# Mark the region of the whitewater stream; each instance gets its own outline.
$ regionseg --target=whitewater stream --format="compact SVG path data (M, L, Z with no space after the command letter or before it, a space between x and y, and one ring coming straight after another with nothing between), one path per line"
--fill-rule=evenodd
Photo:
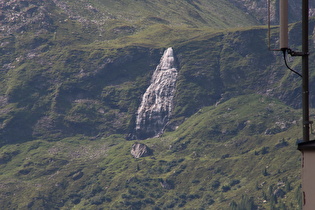
M151 79L151 83L144 94L140 105L137 112L136 123L136 138L141 139L157 136L161 134L170 117L172 112L173 100L175 92L175 86L178 72L175 65L175 61L173 51L171 47L164 51L159 64L153 74Z

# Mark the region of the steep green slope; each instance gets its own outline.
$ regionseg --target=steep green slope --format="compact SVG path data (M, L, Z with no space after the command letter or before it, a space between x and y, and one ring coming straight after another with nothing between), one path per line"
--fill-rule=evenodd
M117 45L116 41L110 42L96 42L79 45L80 37L74 37L60 36L61 32L54 36L43 39L48 35L40 35L36 37L27 37L20 35L13 38L2 48L5 53L4 59L8 61L3 61L5 68L1 75L2 81L2 96L1 111L2 127L1 140L2 144L8 143L21 142L38 138L51 140L55 140L77 134L82 134L93 137L98 135L105 136L117 133L127 135L131 133L134 128L134 114L139 106L141 97L149 83L150 77L159 61L163 48L172 44L180 67L176 90L174 113L172 121L169 125L169 129L173 129L185 119L203 107L227 100L235 96L250 93L258 93L276 97L295 107L299 107L300 87L300 78L286 70L282 63L282 59L265 50L264 38L267 30L261 28L227 31L197 30L189 34L192 38L186 41L179 41L177 37L158 36L160 44L156 46L154 41L149 41L143 38L149 35L144 32L142 36L131 36L129 41ZM22 48L26 40L39 44L28 49ZM172 29L162 27L157 30L157 35L162 30L171 34L177 32ZM68 23L59 30L65 30ZM35 40L45 40L40 43ZM14 58L19 55L18 59Z
M296 143L300 137L300 79L285 68L280 54L269 52L266 45L266 28L251 26L259 23L243 10L228 1L93 1L28 1L15 1L0 2L0 67L0 178L1 182L0 206L6 209L99 209L161 209L172 208L227 209L229 205L234 206L253 205L268 209L273 206L299 209L299 154L296 150ZM131 145L136 141L126 141L135 128L135 115L143 93L149 85L151 76L165 48L172 46L179 66L173 115L163 136L142 141L153 150L153 156L135 159L130 155ZM293 49L300 49L299 36L300 22L290 26L290 43ZM300 57L288 63L297 71L300 67ZM314 89L314 73L311 73L311 89ZM314 19L309 26L314 29ZM310 60L314 60L314 54L310 54ZM315 96L311 92L311 102ZM312 50L314 42L310 42Z
M2 185L0 201L2 206L8 209L17 208L52 208L69 209L73 208L86 209L94 209L103 207L107 209L161 209L171 208L227 209L231 202L253 198L256 205L269 209L269 205L278 206L285 204L289 208L297 209L299 194L299 153L296 149L296 142L300 135L298 118L300 113L276 101L257 95L248 95L232 99L217 106L205 107L186 121L174 132L167 133L159 138L148 139L144 141L153 151L153 155L145 158L135 159L131 156L130 151L133 141L127 142L119 135L97 139L92 141L80 136L64 139L56 143L41 140L15 145L8 145L1 148L1 174L0 178Z

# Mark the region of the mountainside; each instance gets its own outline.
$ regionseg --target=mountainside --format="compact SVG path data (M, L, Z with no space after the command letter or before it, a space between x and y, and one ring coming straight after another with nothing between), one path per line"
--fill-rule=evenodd
M295 148L301 137L301 78L286 69L281 53L268 51L267 30L264 25L266 6L260 1L215 0L149 1L141 0L91 1L46 0L10 0L0 3L0 156L0 178L1 182L0 205L5 209L175 209L245 209L300 208L299 153ZM295 50L300 50L300 19L295 15L290 18L290 47ZM148 146L147 157L134 158L129 152L138 142ZM310 50L314 49L315 20L310 18ZM289 58L289 66L300 71L300 57ZM299 14L297 1L291 0L290 13ZM310 88L314 89L314 66L310 63ZM276 46L278 32L277 27L272 27L272 40ZM315 95L311 91L311 107L315 107ZM277 11L277 1L272 3L272 12ZM315 10L311 2L310 15ZM310 61L315 59L311 52ZM275 24L278 18L272 17Z
M134 142L126 142L121 135L117 135L92 141L84 136L67 138L57 142L49 142L41 140L32 141L18 145L7 145L2 148L1 171L7 171L1 175L2 190L1 199L2 206L7 209L14 208L59 208L64 209L77 208L97 209L103 207L113 209L154 209L180 208L191 209L197 207L203 209L226 209L232 201L239 203L240 195L243 195L244 202L252 197L256 203L248 202L254 205L259 205L268 209L271 205L284 204L291 209L298 209L299 189L299 152L294 148L300 135L300 123L296 120L301 113L280 103L258 95L249 95L235 98L218 105L204 108L187 120L174 132L167 133L161 137L141 141L153 150L153 154L147 157L136 159L131 156L130 152L131 146Z

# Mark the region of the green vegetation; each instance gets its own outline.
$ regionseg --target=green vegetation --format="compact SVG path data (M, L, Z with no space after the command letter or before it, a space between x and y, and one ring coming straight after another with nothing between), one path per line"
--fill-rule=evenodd
M198 1L179 1L175 2L171 1L162 1L154 0L149 2L141 0L135 1L131 0L117 1L109 1L95 0L88 3L82 2L78 2L66 1L71 9L77 14L82 15L83 18L96 20L100 25L100 27L107 26L107 20L113 21L111 20L119 21L120 24L115 23L115 30L121 29L123 24L125 24L125 30L128 30L128 26L134 28L139 29L144 26L159 23L174 25L183 25L191 27L209 26L218 28L235 27L257 24L259 22L249 15L245 13L242 9L236 7L228 1L217 0L209 1L202 0ZM124 33L124 30L119 30L119 33ZM230 14L230 16L224 16L224 14Z
M19 1L19 7L7 6L1 8L0 22L3 32L0 36L0 146L0 204L3 209L177 209L251 209L255 208L276 209L299 209L301 205L299 167L300 154L295 148L301 137L300 106L300 78L285 69L281 56L268 51L266 44L266 30L252 15L227 1L145 1L141 0L89 1ZM150 83L151 76L165 48L173 46L179 70L172 118L162 136L141 141L152 149L153 155L135 160L130 153L131 145L136 141L127 141L135 128L135 115L143 93ZM299 70L300 63L297 57L289 64ZM294 23L290 29L292 34L300 27L300 23ZM298 39L292 39L292 46L299 48ZM312 72L311 81L315 78Z
M114 209L142 208L146 209L155 208L183 208L190 209L196 205L207 210L210 206L217 209L230 207L236 209L242 209L246 205L262 206L266 208L271 205L279 206L283 203L297 208L296 192L299 187L299 153L296 149L296 140L299 136L299 126L295 124L288 125L286 129L280 129L274 134L267 135L263 133L277 124L270 115L271 111L278 114L273 117L280 121L292 122L298 117L300 113L276 101L257 95L249 95L245 104L243 96L232 99L217 106L206 107L185 121L176 131L167 133L160 137L142 141L153 149L153 156L137 159L132 158L130 151L133 141L126 142L121 135L92 139L82 136L76 136L55 142L39 140L13 145L6 145L1 148L1 174L0 178L2 185L1 204L7 208L41 208L46 206L67 209L74 207L79 208L94 208L102 206ZM218 119L222 112L225 112L223 121ZM219 135L212 135L214 126ZM8 201L7 194L15 194ZM282 143L286 141L286 146L279 148ZM268 153L263 152L268 145ZM262 173L266 168L268 175ZM229 154L223 158L221 154ZM236 132L235 127L241 128ZM257 126L264 128L257 130ZM231 203L232 200L241 201ZM212 126L206 125L211 122Z

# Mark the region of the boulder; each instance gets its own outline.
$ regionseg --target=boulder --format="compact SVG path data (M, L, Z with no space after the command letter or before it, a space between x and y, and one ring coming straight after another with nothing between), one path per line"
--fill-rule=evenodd
M144 144L140 143L137 143L137 142L132 145L131 154L136 158L138 158L148 156L152 154L152 152L148 146Z

